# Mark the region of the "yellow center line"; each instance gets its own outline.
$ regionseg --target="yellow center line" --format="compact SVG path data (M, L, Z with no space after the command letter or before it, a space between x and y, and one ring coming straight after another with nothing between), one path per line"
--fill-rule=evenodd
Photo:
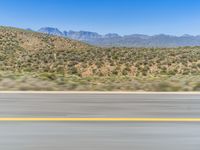
M97 122L200 122L200 118L0 118L0 122L9 121L19 121L26 122L30 121L39 122L45 121L52 122L88 122L92 121Z

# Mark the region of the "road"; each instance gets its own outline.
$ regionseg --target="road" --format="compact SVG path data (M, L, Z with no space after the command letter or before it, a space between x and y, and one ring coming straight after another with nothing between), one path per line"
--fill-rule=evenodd
M65 149L74 150L148 150L198 150L200 146L200 122L115 122L45 122L41 121L39 122L0 122L0 149L7 150L67 150ZM0 93L0 118L10 117L21 118L53 118L61 117L72 118L121 118L125 117L138 118L200 118L200 94L93 94L71 94L41 94L4 93Z

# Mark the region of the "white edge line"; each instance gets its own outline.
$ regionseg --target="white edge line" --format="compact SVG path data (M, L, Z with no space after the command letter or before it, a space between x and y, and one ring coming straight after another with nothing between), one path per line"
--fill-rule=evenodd
M0 94L145 94L149 95L150 94L154 95L163 94L168 94L166 95L175 94L180 95L185 94L200 95L200 92L142 92L144 91L140 92L132 92L126 91L128 92L120 91L110 91L112 92L106 91L0 91Z

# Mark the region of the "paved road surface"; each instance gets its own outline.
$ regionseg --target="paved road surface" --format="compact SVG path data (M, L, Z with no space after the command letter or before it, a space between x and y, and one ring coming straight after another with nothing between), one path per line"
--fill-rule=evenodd
M152 123L144 122L0 122L0 149L5 150L90 150L199 150L200 146L200 123L166 123L156 122ZM137 94L0 94L0 117L146 117L156 117L163 118L167 117L192 118L200 118L200 95L195 94L187 95L183 95L175 94L171 95L167 94L163 95Z

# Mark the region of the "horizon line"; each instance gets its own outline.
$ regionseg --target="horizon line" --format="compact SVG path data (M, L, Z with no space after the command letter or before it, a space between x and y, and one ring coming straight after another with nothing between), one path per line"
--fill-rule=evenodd
M114 32L105 33L101 33L97 31L83 30L71 30L73 29L64 30L66 29L62 30L60 28L51 26L47 26L41 27L37 29L35 29L28 27L20 27L5 25L0 25L1 27L5 27L16 28L26 30L30 30L34 32L39 32L39 30L43 28L47 28L58 29L61 33L66 32L72 31L77 32L87 32L96 33L101 36L105 36L109 34L116 34L121 37L124 37L134 35L139 35L148 36L150 37L163 35L167 36L176 37L185 37L189 36L196 37L200 36L200 34L192 35L194 34L189 34L185 33L177 35L175 34L163 33L165 32L161 33L150 34L140 33L135 33L125 34L121 34Z

